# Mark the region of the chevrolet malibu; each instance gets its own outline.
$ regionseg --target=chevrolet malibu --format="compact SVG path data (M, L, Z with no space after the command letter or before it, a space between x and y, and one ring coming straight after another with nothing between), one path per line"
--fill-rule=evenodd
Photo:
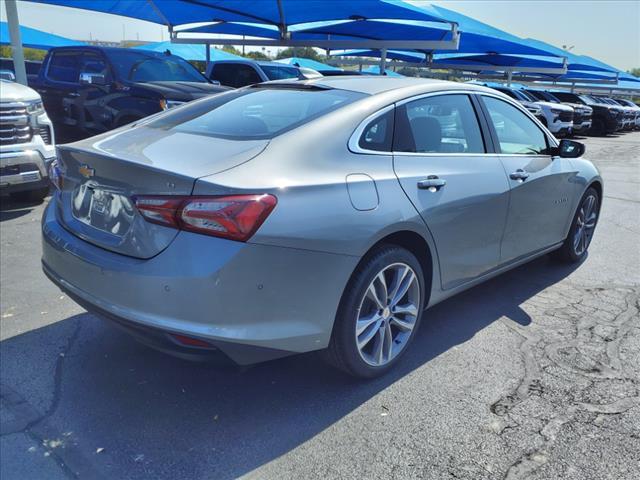
M596 226L603 194L602 179L594 166L582 157L585 146L569 140L558 141L524 108L500 92L480 86L419 79L359 76L265 83L208 97L92 138L60 147L51 175L57 189L42 218L44 274L82 306L110 320L150 346L183 357L224 356L241 365L322 349L331 363L355 376L374 377L390 370L407 351L422 320L429 321L425 308L501 273L550 252L564 261L579 262L585 257Z

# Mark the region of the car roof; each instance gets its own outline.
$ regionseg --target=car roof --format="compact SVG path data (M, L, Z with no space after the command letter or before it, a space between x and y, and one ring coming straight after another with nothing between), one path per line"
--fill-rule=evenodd
M405 90L414 90L419 89L425 92L451 89L473 91L492 92L492 89L478 85L440 80L411 77L396 77L373 75L359 75L355 76L330 76L296 81L282 80L277 83L284 83L301 84L323 88L330 88L354 91L366 94L373 95L393 90L399 93Z

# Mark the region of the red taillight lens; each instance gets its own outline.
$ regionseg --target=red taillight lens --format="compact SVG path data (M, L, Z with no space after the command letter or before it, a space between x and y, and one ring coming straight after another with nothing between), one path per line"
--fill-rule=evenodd
M135 198L135 204L142 216L150 222L184 230L236 240L245 241L251 237L275 207L277 200L275 196L267 194L254 194L250 195L236 195L217 197L184 197L162 196L140 196Z

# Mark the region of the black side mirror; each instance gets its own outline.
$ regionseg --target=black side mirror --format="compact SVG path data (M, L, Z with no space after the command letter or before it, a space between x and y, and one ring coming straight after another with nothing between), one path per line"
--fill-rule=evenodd
M565 139L561 139L559 146L554 149L553 155L565 158L577 158L583 156L586 150L585 145L579 142L571 140Z

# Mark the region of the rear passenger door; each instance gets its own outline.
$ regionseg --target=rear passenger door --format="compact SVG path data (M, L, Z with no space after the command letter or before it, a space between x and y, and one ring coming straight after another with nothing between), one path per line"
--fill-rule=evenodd
M53 51L47 65L44 74L46 81L41 92L43 102L48 114L55 123L56 128L63 124L69 124L68 113L68 99L76 95L79 84L79 78L81 66L82 55L82 51L62 49L63 50Z
M395 172L405 192L423 218L435 241L440 268L442 288L448 289L472 280L497 266L500 259L500 246L508 209L509 185L500 159L491 153L490 140L483 136L481 127L485 121L476 108L471 96L463 93L423 95L398 104L396 108L393 155Z
M500 160L508 176L511 190L509 212L502 247L501 262L509 262L564 240L573 207L571 200L574 196L576 185L574 181L575 171L569 159L550 156L551 143L547 135L528 115L507 101L492 96L482 95L481 99L485 107Z

